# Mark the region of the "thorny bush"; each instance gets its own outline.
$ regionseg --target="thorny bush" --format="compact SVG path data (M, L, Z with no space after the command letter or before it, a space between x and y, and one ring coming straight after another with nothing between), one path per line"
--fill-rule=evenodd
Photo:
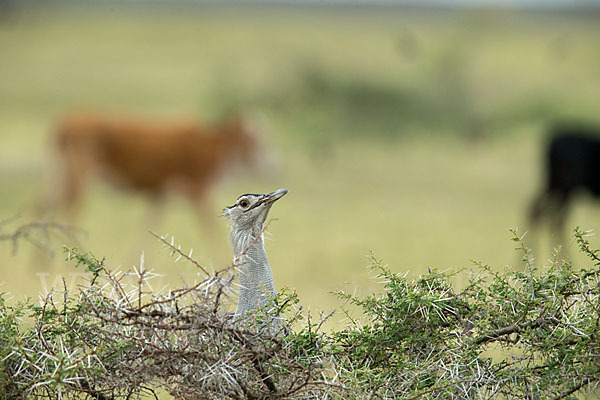
M226 311L227 300L235 297L236 264L211 274L163 236L159 238L174 256L197 265L200 278L195 284L158 295L149 285L153 274L141 265L130 272L110 271L103 261L71 249L68 257L89 270L90 282L75 296L71 293L50 293L38 306L25 303L11 305L0 296L0 399L32 398L49 399L70 398L121 399L156 397L159 389L183 399L352 398L408 399L573 398L582 392L594 390L600 380L600 260L597 250L592 250L584 232L576 228L575 237L582 251L589 256L592 266L580 269L555 257L548 266L536 268L532 255L514 231L514 238L524 255L524 268L499 272L479 263L471 271L444 273L433 270L413 281L393 272L373 257L373 270L383 286L382 293L360 297L339 292L338 296L359 308L360 317L345 310L349 322L345 328L326 333L320 328L329 315L314 318L301 307L296 296L284 290L265 308L238 320ZM469 273L469 283L459 292L449 283L457 273ZM34 326L26 328L22 319L33 316Z

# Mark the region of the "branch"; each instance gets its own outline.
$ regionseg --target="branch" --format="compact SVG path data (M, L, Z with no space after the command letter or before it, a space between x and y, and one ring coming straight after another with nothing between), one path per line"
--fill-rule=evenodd
M166 246L170 248L172 251L171 255L178 254L178 259L182 257L200 269L207 277L212 275L201 265L195 260L191 257L191 253L188 255L182 252L180 248L175 247L173 243L169 243L164 237L159 235L152 231L150 231L151 236L152 235L160 241Z
M495 341L504 336L519 332L523 329L535 329L546 325L553 324L558 324L559 320L553 317L549 318L541 317L533 321L511 325L495 330L476 339L473 343L477 345L481 344Z
M553 400L559 400L567 397L573 394L592 382L594 381L592 380L588 381L583 381L566 391L561 393L553 398Z
M48 245L42 241L38 240L32 236L35 232L44 235L46 239L49 239L56 234L60 234L72 240L77 241L76 238L77 234L83 234L83 230L74 226L56 222L34 221L19 226L12 233L0 233L0 241L8 241L12 242L13 255L17 253L19 241L25 240L37 248L46 252L49 256L53 256L54 252L50 249ZM7 221L0 222L0 226Z

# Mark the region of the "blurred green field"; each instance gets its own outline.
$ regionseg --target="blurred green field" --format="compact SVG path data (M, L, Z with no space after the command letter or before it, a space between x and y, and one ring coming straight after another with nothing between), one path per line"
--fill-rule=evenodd
M279 167L264 176L246 174L218 185L213 195L214 226L203 228L185 200L174 197L163 210L159 225L147 226L144 219L150 208L143 197L96 184L88 194L78 224L89 233L80 245L106 260L111 267L136 265L143 250L146 266L164 275L155 286L176 285L197 273L190 265L172 263L164 249L146 231L172 234L184 249L192 248L200 263L219 268L231 262L225 221L216 217L242 193L288 188L290 193L272 209L271 240L267 244L277 286L296 289L306 307L328 311L340 304L329 291L369 292L375 287L367 268L371 251L397 271L416 276L430 266L442 269L470 266L472 258L500 268L519 263L508 227L526 231L525 209L540 185L540 158L545 126L556 118L597 119L600 96L600 27L598 14L523 13L501 8L453 11L397 8L222 6L109 4L93 7L71 5L20 9L0 22L0 219L22 216L1 226L7 232L35 217L32 210L44 191L58 190L48 135L57 117L74 108L90 108L169 119L187 115L210 120L231 109L242 109L258 121ZM0 282L17 298L38 296L46 284L76 277L73 265L62 261L61 243L53 241L58 256L50 260L24 242L13 256L10 242L0 243ZM569 225L595 230L600 224L599 204L584 197L570 216ZM550 255L547 242L541 249L540 259Z

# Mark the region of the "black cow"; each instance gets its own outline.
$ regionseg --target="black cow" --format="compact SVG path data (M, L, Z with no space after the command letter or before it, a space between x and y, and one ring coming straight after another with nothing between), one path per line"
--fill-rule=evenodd
M530 209L530 221L534 226L543 218L547 219L551 224L552 229L559 235L563 235L566 215L574 194L581 192L587 192L596 197L600 197L600 127L581 123L561 123L553 127L550 132L551 138L547 149L545 164L546 184L542 191L534 200Z

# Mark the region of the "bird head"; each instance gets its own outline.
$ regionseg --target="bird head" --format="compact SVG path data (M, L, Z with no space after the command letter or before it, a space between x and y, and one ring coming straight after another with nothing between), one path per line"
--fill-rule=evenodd
M273 203L285 195L289 191L286 189L281 189L267 194L245 194L239 197L234 205L225 208L222 215L227 217L233 229L238 230L252 231L255 234L261 231L270 209Z

